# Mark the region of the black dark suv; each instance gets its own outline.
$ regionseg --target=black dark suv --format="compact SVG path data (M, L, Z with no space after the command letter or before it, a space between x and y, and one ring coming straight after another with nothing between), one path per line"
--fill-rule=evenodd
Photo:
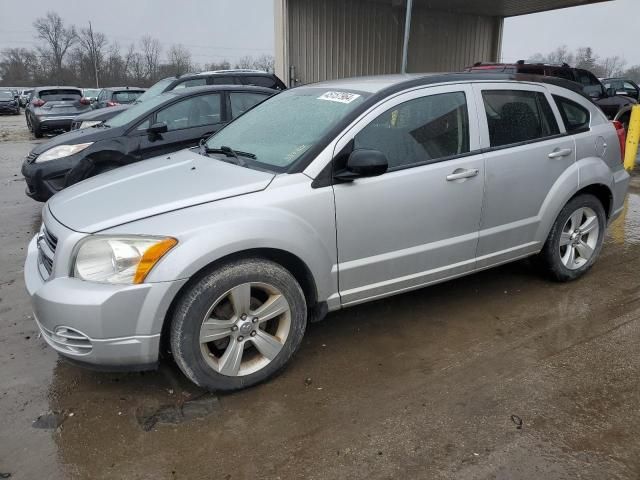
M175 77L170 77L159 81L149 88L142 96L137 99L138 103L161 93L181 88L212 85L242 85L255 86L267 88L274 90L285 90L287 86L274 74L257 70L234 69L232 70L224 70L208 71L192 74L187 74Z
M587 70L571 67L566 63L561 65L537 63L529 63L521 60L513 64L503 63L485 63L479 62L465 69L465 71L480 73L517 73L557 77L581 84L584 93L591 98L593 102L599 106L609 119L616 119L621 121L627 128L630 115L630 106L638 103L636 99L626 96L617 95L613 92L607 90L597 77Z

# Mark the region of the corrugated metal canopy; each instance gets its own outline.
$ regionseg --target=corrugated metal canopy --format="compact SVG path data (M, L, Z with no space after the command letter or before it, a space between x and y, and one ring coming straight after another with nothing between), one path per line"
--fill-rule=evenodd
M462 13L506 17L529 14L556 9L599 3L613 0L414 0L414 8L419 7L426 7L431 9ZM401 0L392 0L393 4L406 3Z

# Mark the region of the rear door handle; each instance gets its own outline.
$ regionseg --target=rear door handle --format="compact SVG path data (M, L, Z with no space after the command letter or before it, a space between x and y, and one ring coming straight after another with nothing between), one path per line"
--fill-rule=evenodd
M557 149L548 155L548 158L553 159L555 159L565 157L570 155L574 152L573 151L572 149Z
M448 181L454 181L474 177L479 174L479 169L455 169L454 172L447 176L446 179Z

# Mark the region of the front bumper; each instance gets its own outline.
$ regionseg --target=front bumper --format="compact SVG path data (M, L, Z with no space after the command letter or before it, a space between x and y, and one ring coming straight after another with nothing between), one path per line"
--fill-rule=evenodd
M67 173L82 159L77 155L73 155L65 157L47 162L37 163L31 159L27 158L22 165L21 172L25 179L26 185L25 193L34 200L43 202L47 200L65 187Z
M159 356L161 331L167 311L172 300L186 280L173 282L152 283L137 285L113 285L88 282L55 273L61 269L60 260L55 258L52 276L45 281L39 268L39 254L36 237L29 244L24 271L26 288L31 298L35 319L45 341L60 354L78 363L106 369L142 369L156 366Z

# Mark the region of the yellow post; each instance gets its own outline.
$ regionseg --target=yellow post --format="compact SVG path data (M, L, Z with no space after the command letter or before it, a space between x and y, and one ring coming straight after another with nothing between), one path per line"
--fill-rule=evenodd
M624 162L624 166L626 170L630 171L634 169L639 147L640 139L640 105L633 105L628 129L627 133L626 150Z

